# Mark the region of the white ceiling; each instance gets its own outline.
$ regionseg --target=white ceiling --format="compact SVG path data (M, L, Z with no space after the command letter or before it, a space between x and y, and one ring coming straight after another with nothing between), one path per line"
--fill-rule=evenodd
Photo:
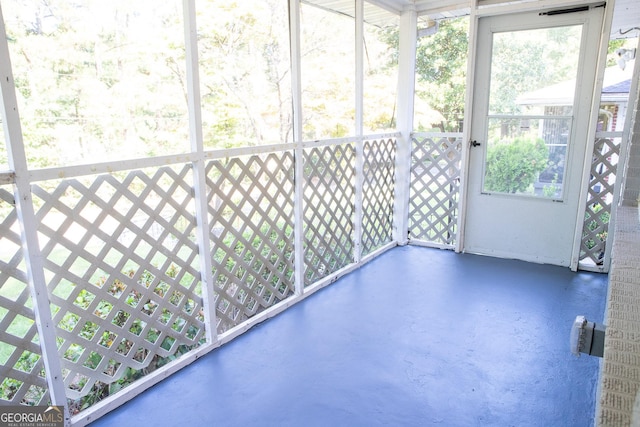
M469 0L365 0L365 21L375 25L383 26L397 24L399 15L408 8L415 8L424 21L428 19L435 20L469 14ZM616 0L611 35L615 38L640 36L640 0ZM303 3L312 4L326 9L353 16L354 12L354 0L302 0ZM498 3L500 0L481 0L479 2ZM638 28L622 35L621 33L633 28ZM519 0L535 2L537 0ZM501 0L514 2L515 0Z

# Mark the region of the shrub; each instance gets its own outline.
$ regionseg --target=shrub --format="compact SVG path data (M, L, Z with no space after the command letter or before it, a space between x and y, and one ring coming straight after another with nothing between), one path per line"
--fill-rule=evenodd
M486 168L484 186L485 190L512 194L526 192L535 181L539 173L546 169L546 160L548 156L548 150L542 138L515 138L511 140L498 141L490 144L487 153Z

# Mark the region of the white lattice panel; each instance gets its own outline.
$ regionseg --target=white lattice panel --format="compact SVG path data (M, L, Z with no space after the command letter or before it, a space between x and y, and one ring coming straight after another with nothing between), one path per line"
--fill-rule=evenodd
M594 146L591 169L591 177L588 194L581 242L580 261L598 265L602 264L608 238L608 227L611 211L611 204L613 200L614 186L616 177L620 146L620 138L598 138Z
M0 186L0 405L31 405L48 404L49 397L33 309L33 304L28 286L16 212L14 205L12 190L10 186Z
M462 141L461 137L413 137L412 145L411 173L409 215L409 238L450 246L456 243L457 232L457 217L461 153Z
M354 258L353 250L354 244L353 240L355 204L355 149L353 144L339 145L313 148L304 150L304 169L305 183L303 199L304 203L304 232L305 284L307 285L353 262Z
M88 394L97 381L109 384L119 379L127 368L152 370L160 358L173 356L181 346L196 347L204 334L204 319L201 311L202 303L198 288L200 283L197 258L197 246L193 239L195 224L191 169L188 165L178 169L167 167L148 172L134 171L122 176L103 175L81 180L63 180L53 187L33 186L34 202L38 207L39 234L51 302L53 320L57 328L58 343L68 397L75 399Z
M216 311L218 318L217 331L222 333L293 294L294 289L293 221L294 195L293 155L290 151L282 153L214 161L207 163L207 177L209 212L213 219L211 229L213 273L217 296Z
M362 222L362 255L365 255L393 240L393 227L395 172L396 146L395 138L364 141L363 213Z

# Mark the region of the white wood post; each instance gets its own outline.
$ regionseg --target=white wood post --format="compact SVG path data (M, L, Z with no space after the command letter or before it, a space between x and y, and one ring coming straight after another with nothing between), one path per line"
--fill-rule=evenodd
M305 264L303 243L304 239L304 217L303 202L304 180L302 136L301 64L300 45L300 0L289 0L289 30L291 67L293 115L293 138L295 146L294 155L294 270L295 295L300 296L304 291L304 268Z
M52 404L65 406L65 424L69 425L70 419L60 361L57 350L55 325L53 323L49 298L37 233L38 227L32 200L31 188L16 95L3 14L0 6L0 89L2 100L2 119L5 124L5 136L7 144L9 166L15 173L14 189L16 208L21 231L21 238L24 258L26 266L28 283L33 302L35 318L50 397Z
M194 188L194 194L196 206L195 214L197 223L196 232L198 245L202 288L203 305L205 316L206 339L207 345L216 345L218 341L215 296L212 270L211 249L209 234L208 207L204 148L202 128L197 36L195 0L183 0L184 16L187 84L191 152L195 153L197 157L193 160Z
M604 9L604 15L602 19L601 25L594 26L595 19L592 14L584 31L588 32L595 31L600 31L600 43L597 62L597 67L593 89L591 103L591 112L583 163L583 174L581 184L581 192L578 203L577 215L575 223L575 227L573 247L570 265L571 271L577 271L578 268L584 219L590 183L592 160L602 91L604 75L604 71L606 66L608 45L614 8L615 6L615 0L610 0ZM585 81L585 85L588 89L594 81ZM613 236L613 226L614 222L610 221L610 232ZM615 220L615 216L610 219Z
M364 151L363 128L363 103L364 89L363 85L364 73L364 0L356 0L355 3L355 132L357 137L356 141L355 174L355 201L354 250L354 261L360 264L362 257L362 245L363 199L364 171Z
M632 76L627 107L622 135L616 175L616 181L613 188L613 198L610 210L610 218L608 228L604 257L602 267L602 272L609 272L611 264L611 255L617 216L617 207L620 203L622 197L624 185L623 178L625 175L625 167L628 157L628 151L631 141L629 137L630 127L632 120L632 116L638 93L638 87L640 76L640 67L636 65ZM607 6L611 10L604 16L603 33L606 29L606 35L610 34L615 4L608 3ZM608 48L609 37L604 37ZM640 48L640 39L637 47Z
M414 5L403 12L400 19L399 40L399 55L397 117L396 124L400 135L397 140L396 181L395 191L396 201L394 208L394 240L403 245L408 244L408 225L410 182L411 152L411 133L413 129L415 78L416 52L417 40L417 14Z

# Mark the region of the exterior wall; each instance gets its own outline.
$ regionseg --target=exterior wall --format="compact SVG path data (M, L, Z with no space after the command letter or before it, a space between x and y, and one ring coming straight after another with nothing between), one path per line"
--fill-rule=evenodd
M624 190L622 196L622 204L628 206L637 206L640 195L640 95L636 99L630 134L631 143L629 149L628 163L626 171Z
M640 393L640 342L637 338L640 331L640 316L638 309L640 298L640 271L637 267L640 262L640 226L636 208L625 206L617 210L612 262L609 278L608 296L607 300L605 341L603 361L599 384L598 408L596 414L596 426L603 427L640 426Z

